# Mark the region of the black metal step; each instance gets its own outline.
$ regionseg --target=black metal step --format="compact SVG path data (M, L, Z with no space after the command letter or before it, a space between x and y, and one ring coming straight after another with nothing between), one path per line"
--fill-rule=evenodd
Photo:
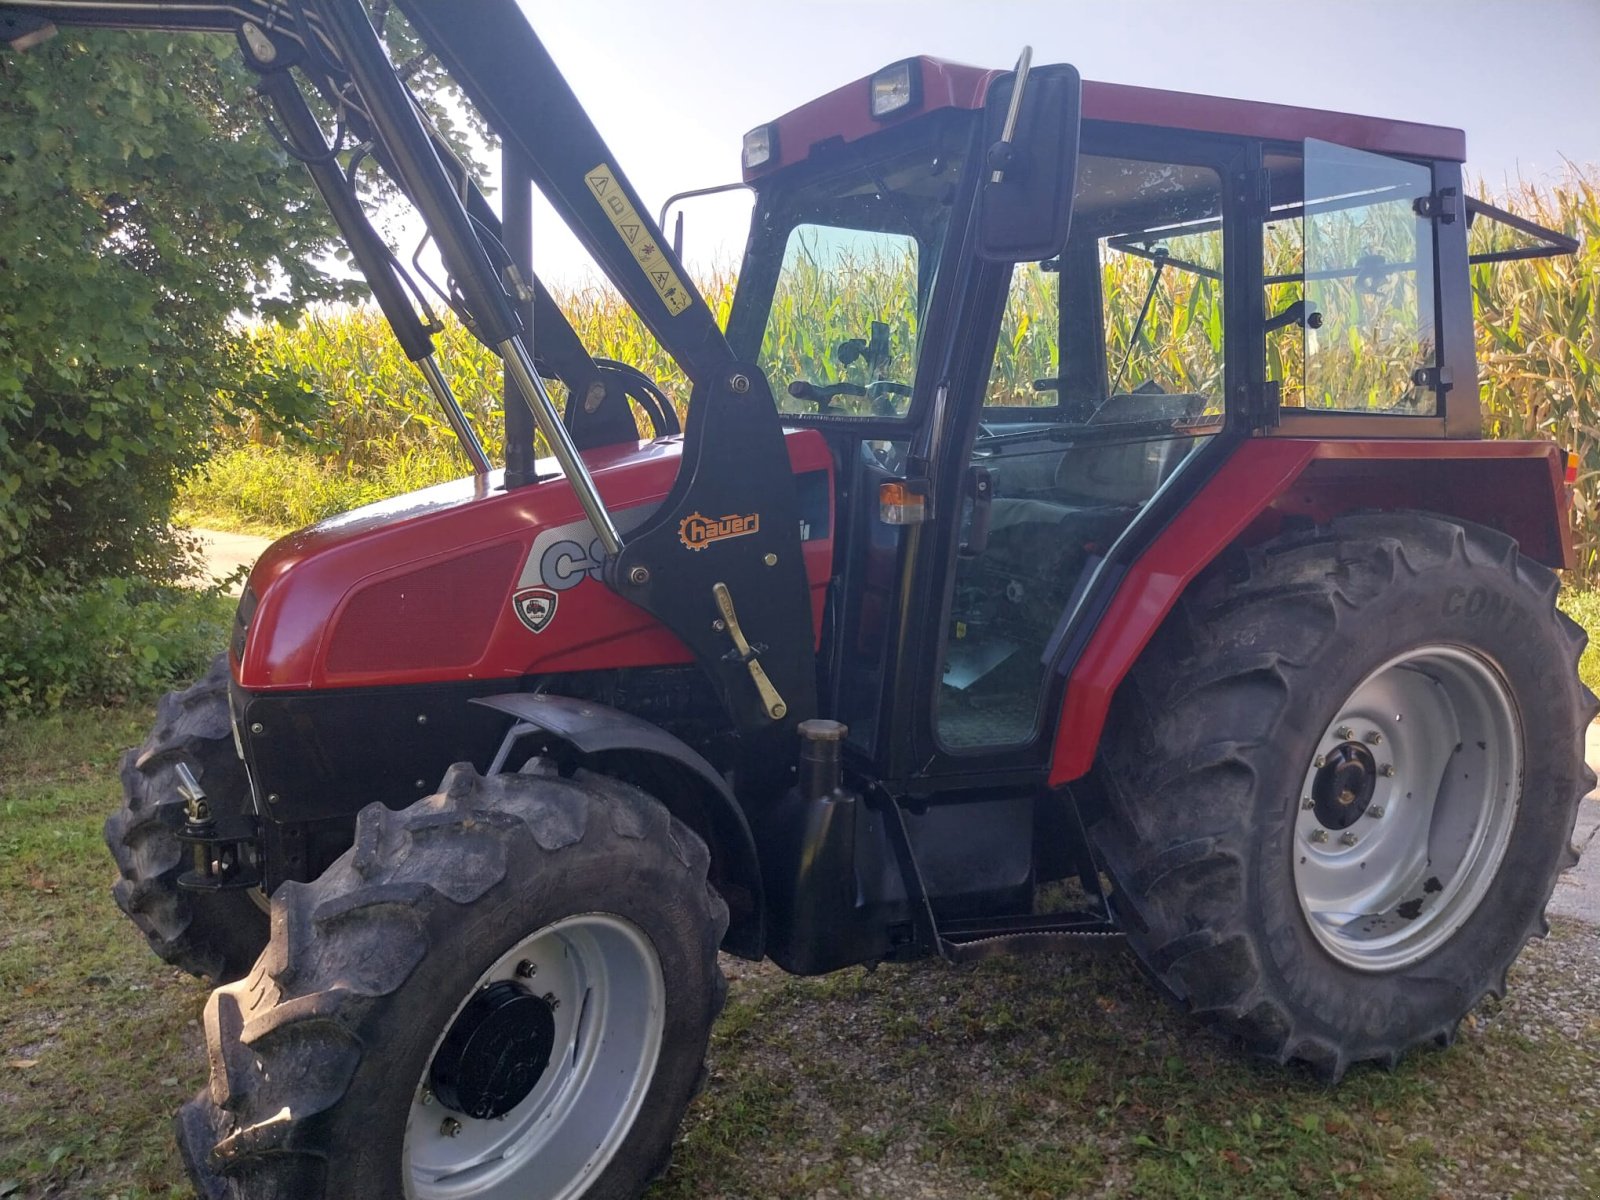
M1109 949L1122 945L1123 931L1097 911L1068 912L940 922L938 927L941 955L953 962L968 962L1002 955L1088 949Z

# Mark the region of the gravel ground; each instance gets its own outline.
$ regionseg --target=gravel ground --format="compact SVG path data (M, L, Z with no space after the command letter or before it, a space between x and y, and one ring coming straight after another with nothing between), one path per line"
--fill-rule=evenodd
M772 967L725 961L733 986L728 1014L713 1045L711 1089L691 1112L673 1170L653 1195L664 1197L875 1197L892 1200L1091 1196L1195 1197L1350 1194L1396 1200L1483 1200L1514 1197L1573 1200L1600 1192L1600 930L1558 919L1551 936L1530 946L1513 972L1507 998L1481 1004L1449 1051L1414 1051L1395 1072L1359 1067L1332 1090L1296 1070L1255 1063L1156 997L1128 956L1016 959L957 969L931 964L795 981Z

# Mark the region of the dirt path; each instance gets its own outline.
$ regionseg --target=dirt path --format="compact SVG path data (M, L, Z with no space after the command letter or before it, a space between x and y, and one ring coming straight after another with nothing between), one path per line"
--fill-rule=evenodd
M196 528L186 531L202 541L205 557L204 568L196 581L197 585L226 577L242 566L252 565L273 540L266 537ZM231 591L236 595L242 590L242 585L235 585Z

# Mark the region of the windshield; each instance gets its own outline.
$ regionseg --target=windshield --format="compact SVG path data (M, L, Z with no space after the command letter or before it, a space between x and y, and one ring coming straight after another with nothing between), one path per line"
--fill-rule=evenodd
M739 356L755 358L767 375L780 411L788 414L857 418L891 418L904 415L910 404L923 317L949 226L971 121L941 118L885 150L876 139L794 182L782 183L760 202L728 333Z

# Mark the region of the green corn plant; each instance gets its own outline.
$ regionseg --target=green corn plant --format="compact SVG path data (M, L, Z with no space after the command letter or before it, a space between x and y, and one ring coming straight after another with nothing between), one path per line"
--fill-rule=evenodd
M253 352L273 374L302 381L316 400L313 417L293 435L247 423L214 432L213 483L190 485L212 503L238 503L273 524L298 524L370 499L460 475L466 467L430 394L371 308L318 309L292 328L263 324L252 331ZM1554 189L1520 186L1495 201L1581 240L1575 256L1476 266L1471 275L1485 437L1553 439L1581 456L1573 514L1583 581L1600 581L1600 179L1576 170ZM799 254L775 296L761 361L782 404L788 381L866 380L861 368L837 363L838 344L868 335L874 320L891 325L891 378L906 382L920 328L912 254L878 247L854 255L831 255L825 267ZM1134 331L1153 268L1148 260L1101 248L1107 362L1114 373L1126 357L1122 391L1150 379L1166 391L1221 396L1223 356L1221 285L1171 265L1163 271L1142 327ZM1317 283L1316 306L1344 317L1342 335L1330 318L1317 347L1311 403L1381 409L1396 404L1420 352L1416 290L1393 276L1376 282L1345 279ZM1060 375L1056 275L1026 263L1014 270L985 403L1024 405L1054 402L1054 394L1035 392L1034 381ZM562 290L556 300L592 354L629 363L658 381L683 416L689 382L620 296L603 286ZM503 457L500 363L451 317L438 338L439 358L463 408L493 458ZM1345 240L1318 246L1318 258L1355 261L1374 238L1400 246L1408 235L1408 213L1377 215L1395 227L1330 222L1318 236ZM1267 338L1267 376L1280 382L1288 406L1307 404L1303 330L1293 325ZM1269 274L1297 275L1306 257L1298 220L1267 229L1266 255ZM724 325L737 281L732 268L710 271L699 286ZM1217 267L1221 247L1215 235L1193 234L1170 246L1175 256ZM1278 313L1304 294L1299 281L1268 286L1265 310ZM1499 233L1480 220L1469 234L1473 249L1489 249ZM264 462L275 454L286 462L269 480ZM1361 338L1348 336L1356 317L1366 321Z
M1580 577L1589 584L1600 583L1600 319L1600 187L1594 173L1573 170L1558 188L1538 189L1523 183L1494 202L1580 240L1576 255L1473 266L1472 279L1484 431L1490 437L1552 439L1579 456L1578 482L1574 490L1573 519ZM1505 245L1503 232L1488 221L1477 221L1469 236L1469 246L1477 252Z

